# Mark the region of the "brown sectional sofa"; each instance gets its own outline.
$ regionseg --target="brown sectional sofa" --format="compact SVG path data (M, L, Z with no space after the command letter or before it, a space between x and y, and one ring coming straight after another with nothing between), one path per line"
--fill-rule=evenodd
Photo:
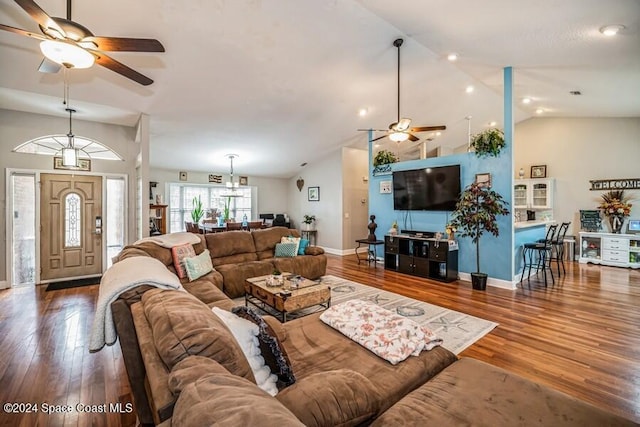
M366 425L385 426L408 425L611 425L622 426L635 424L565 395L487 364L469 359L459 359L442 346L393 366L321 322L317 313L282 324L272 316L262 316L288 358L296 380L273 397L258 388L246 360L228 330L212 312L211 306L231 310L236 305L225 292L238 295L238 281L255 274L268 274L273 266L300 274L324 271L327 259L314 247L296 262L284 266L273 259L267 240L276 241L283 230L274 230L253 240L254 258L246 231L221 233L239 238L207 236L195 250L202 253L206 241L217 269L200 280L184 284L186 292L159 289L143 286L125 292L111 305L139 420L144 425L158 424L180 426L209 425L347 426ZM143 255L159 256L168 268L172 267L164 252L145 245L127 247L118 258Z

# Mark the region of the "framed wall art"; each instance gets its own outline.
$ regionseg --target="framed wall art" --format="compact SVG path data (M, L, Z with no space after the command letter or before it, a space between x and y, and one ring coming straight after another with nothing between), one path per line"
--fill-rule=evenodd
M481 186L483 187L490 188L492 183L491 180L491 174L489 173L480 173L475 175L475 182Z
M308 190L308 201L319 201L320 199L319 190L320 192L319 187L315 186L317 187L309 187Z
M70 166L64 166L62 157L57 157L57 155L54 159L54 166L53 164L54 169L66 170L87 171L91 171L91 159L78 158L78 167Z
M246 176L240 176L239 179L239 185L243 185L244 186L248 185L248 177Z
M179 180L182 181L187 181L187 172L182 171L180 172L179 173Z
M537 165L535 166L531 166L531 175L530 173L531 178L546 178L547 174L547 166L545 165Z

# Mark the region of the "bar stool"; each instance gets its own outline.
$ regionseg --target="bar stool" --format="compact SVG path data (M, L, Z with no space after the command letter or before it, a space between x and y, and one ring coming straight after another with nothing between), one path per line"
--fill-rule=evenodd
M555 285L555 281L550 263L551 253L553 247L552 243L558 226L554 224L549 226L547 230L545 239L535 242L523 244L523 260L524 264L520 283L522 283L527 267L529 268L527 279L529 284L532 266L536 263L536 275L542 267L545 287L547 286L547 279L546 270L549 269L552 281Z
M572 222L562 222L555 237L552 241L552 248L551 255L549 259L549 263L555 261L557 265L558 277L561 277L560 266L562 264L562 273L566 275L566 271L564 263L564 239L571 223Z

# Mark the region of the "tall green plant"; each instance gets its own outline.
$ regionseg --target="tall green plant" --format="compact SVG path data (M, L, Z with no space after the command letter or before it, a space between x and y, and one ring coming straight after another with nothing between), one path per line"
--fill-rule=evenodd
M476 272L480 274L480 257L479 242L482 235L487 232L497 237L499 234L497 219L497 215L508 215L509 211L506 207L508 203L503 198L500 194L480 184L474 182L464 189L457 204L455 209L452 214L452 219L448 225L457 230L460 236L465 237L471 237L472 241L476 246Z
M191 217L194 224L197 224L201 220L204 215L204 212L200 196L193 198L193 208L191 212Z
M223 214L223 219L224 221L228 221L230 218L230 211L231 197L227 197L225 200Z

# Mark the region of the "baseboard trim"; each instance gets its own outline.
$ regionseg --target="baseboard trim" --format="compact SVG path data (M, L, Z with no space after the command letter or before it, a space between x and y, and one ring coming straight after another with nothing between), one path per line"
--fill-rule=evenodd
M8 281L0 281L0 289L7 289L9 288L9 284Z
M517 281L511 281L489 277L488 276L487 282L487 286L490 286L498 288L512 290L516 290ZM467 273L459 272L459 279L466 281L471 282L471 274Z

